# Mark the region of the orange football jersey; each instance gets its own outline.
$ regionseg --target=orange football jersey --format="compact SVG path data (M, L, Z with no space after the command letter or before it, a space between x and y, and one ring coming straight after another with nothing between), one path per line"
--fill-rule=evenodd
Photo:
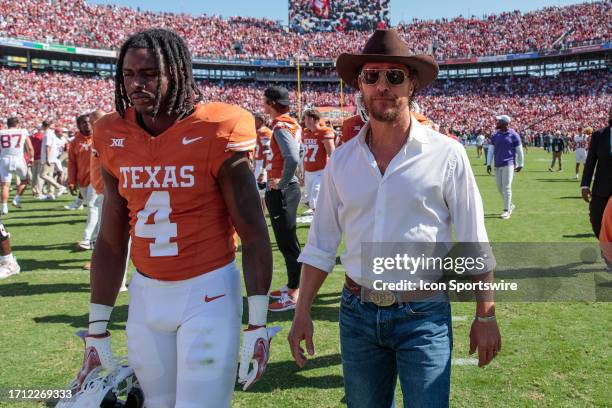
M98 155L94 151L92 154L90 164L90 179L91 185L94 189L97 194L103 194L104 190L104 182L100 170L101 163Z
M263 152L264 148L263 140L267 138L268 143L272 137L272 130L265 126L263 126L257 130L257 143L255 149L255 154L254 156L255 160L264 160L265 156Z
M81 187L89 186L90 182L90 162L92 151L92 137L83 135L79 132L77 132L75 138L68 144L68 172L69 184L73 185L77 184Z
M302 143L306 150L303 163L305 171L312 172L322 170L325 168L328 160L327 153L323 141L326 139L335 140L334 130L328 127L323 127L323 128L314 132L307 128L305 128L302 138Z
M152 278L171 281L189 279L225 265L235 259L236 237L217 179L222 164L236 152L248 152L254 149L256 142L254 119L251 113L236 106L222 103L211 103L197 106L191 115L179 121L157 137L150 136L137 124L135 112L131 107L123 119L116 113L106 115L94 124L94 143L103 168L118 181L119 194L126 199L130 217L131 258L138 271Z
M365 124L359 115L355 115L344 120L342 124L341 143L345 143L347 142L356 136L364 125Z
M302 129L297 120L287 114L283 114L275 118L272 124L272 133L277 129L285 129L289 131L294 139L299 143L301 139L301 133ZM270 161L268 165L268 178L281 178L284 165L284 161L279 147L274 137L272 137L270 145L271 155Z

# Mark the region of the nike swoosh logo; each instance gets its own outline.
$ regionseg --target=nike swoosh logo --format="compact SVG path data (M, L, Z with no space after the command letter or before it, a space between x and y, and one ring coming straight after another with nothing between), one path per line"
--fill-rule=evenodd
M201 137L196 137L192 139L188 139L187 137L183 137L182 142L185 145L192 143L201 139L203 138Z
M208 303L215 300L220 298L226 295L224 294L216 296L212 297L209 297L207 294L205 297L205 302Z

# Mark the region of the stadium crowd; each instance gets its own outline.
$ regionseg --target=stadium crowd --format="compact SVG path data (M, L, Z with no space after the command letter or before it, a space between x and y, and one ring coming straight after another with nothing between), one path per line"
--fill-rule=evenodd
M111 5L94 5L81 0L26 0L20 1L0 0L0 36L24 38L42 41L99 48L116 49L128 35L144 27L162 27L172 29L186 39L194 55L205 57L246 58L291 58L299 54L304 58L335 58L342 52L360 50L370 32L350 31L318 32L301 34L287 31L276 22L270 20L239 17L224 19L218 16L192 16L187 14L155 13ZM547 50L584 43L600 43L610 40L612 7L612 1L603 1L560 7L550 7L530 13L510 12L478 18L459 17L449 20L416 20L400 24L397 28L416 53L433 51L438 59L491 55Z
M489 132L494 124L492 116L503 113L513 116L513 127L526 135L560 130L565 133L572 133L587 125L597 128L605 125L607 108L612 104L612 85L607 71L567 73L554 77L538 78L506 77L472 80L438 80L426 93L416 96L424 114L447 129L457 134L473 133L479 131ZM0 111L3 117L18 116L31 131L47 116L56 118L56 126L74 128L76 115L99 108L109 111L113 110L113 89L112 80L64 73L27 71L14 69L0 68ZM238 82L213 83L204 81L199 83L205 100L216 100L236 104L253 111L259 111L266 83ZM302 83L301 106L339 106L339 90L337 84ZM354 106L354 96L347 87L344 94L345 105ZM291 107L297 107L297 90L294 85L290 89Z

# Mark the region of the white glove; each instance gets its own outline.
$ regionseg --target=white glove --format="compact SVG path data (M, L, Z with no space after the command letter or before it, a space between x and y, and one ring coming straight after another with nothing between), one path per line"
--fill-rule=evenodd
M238 383L243 384L243 390L245 391L253 384L261 378L266 368L269 357L271 339L280 331L280 327L276 326L271 328L261 327L251 330L245 330L244 332L239 369ZM252 361L253 367L249 372L249 370Z
M117 369L118 365L112 354L111 345L111 336L109 331L102 335L91 336L84 331L81 331L76 334L83 339L85 344L85 348L82 366L77 376L75 384L77 392L86 381L88 376L95 370L101 368L112 374Z

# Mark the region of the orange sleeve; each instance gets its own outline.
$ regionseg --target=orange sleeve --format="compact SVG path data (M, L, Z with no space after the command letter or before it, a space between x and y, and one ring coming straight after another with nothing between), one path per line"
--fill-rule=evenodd
M100 168L101 165L99 157L96 151L94 150L91 155L90 168L90 176L91 184L98 195L99 194L103 194L104 190L104 182L101 175Z
M251 152L255 149L257 141L255 122L251 113L241 108L231 105L226 105L230 107L224 112L220 112L223 120L218 127L214 151L211 152L211 169L213 177L217 177L219 170L225 161L237 152L243 152L247 153ZM212 122L216 121L214 117L207 118Z
M323 139L335 139L335 134L332 128L327 128L326 127L325 132L323 136Z
M226 150L231 151L238 152L251 151L255 149L257 139L254 118L249 112L242 110L237 117L231 130L228 138Z
M93 127L93 139L92 143L93 147L93 155L97 156L96 162L99 163L99 167L104 167L108 171L109 168L106 148L109 144L106 134L106 131L112 122L111 116L119 115L115 113L113 114L109 114L96 121ZM108 172L116 178L119 177L110 171Z
M604 257L609 263L612 263L612 196L608 201L607 205L604 212L602 219L602 224L599 238L600 242L600 246Z
M73 186L76 184L77 172L77 158L75 152L76 148L75 144L77 140L76 136L70 143L67 147L68 153L68 173L69 185Z

